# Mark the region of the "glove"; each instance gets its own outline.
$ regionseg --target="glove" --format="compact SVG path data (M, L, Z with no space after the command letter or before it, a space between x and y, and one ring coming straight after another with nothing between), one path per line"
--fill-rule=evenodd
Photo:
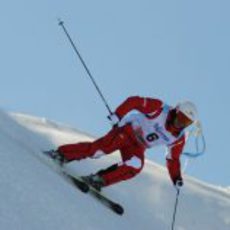
M177 189L181 188L183 185L183 180L181 179L177 179L174 184Z
M109 119L111 124L113 127L117 127L120 121L119 117L114 113L113 113L109 115L108 114L108 119Z

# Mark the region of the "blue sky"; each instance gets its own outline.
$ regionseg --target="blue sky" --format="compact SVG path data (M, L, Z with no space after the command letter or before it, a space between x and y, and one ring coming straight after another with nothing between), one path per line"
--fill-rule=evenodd
M61 17L77 45L87 64L113 110L128 96L135 95L157 97L172 105L183 99L190 99L197 105L207 141L207 150L206 155L192 162L187 169L187 174L208 182L219 185L229 186L230 171L229 166L230 158L228 140L230 126L228 120L230 116L229 99L230 47L229 43L230 37L229 27L230 19L229 12L230 4L229 0L195 0L173 1L169 0L159 1L150 0L84 1L75 0L65 1L44 0L36 1L27 0L15 1L9 0L1 3L0 12L1 35L0 40L0 55L1 69L0 104L1 108L11 111L22 112L44 117L64 123L97 136L101 136L109 130L110 126L106 118L107 112L79 61L75 55L57 22L57 18ZM148 157L164 164L164 155L160 149L152 149L148 153Z

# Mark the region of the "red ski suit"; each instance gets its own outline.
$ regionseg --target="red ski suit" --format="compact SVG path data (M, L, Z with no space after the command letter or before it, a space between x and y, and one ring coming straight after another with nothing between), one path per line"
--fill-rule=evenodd
M113 128L112 130L103 137L92 142L84 142L59 146L58 151L63 154L66 159L71 160L80 160L89 157L95 158L102 153L105 154L109 154L117 150L121 152L122 162L112 166L107 169L99 171L98 173L104 180L106 186L125 180L129 179L137 175L142 169L144 165L144 153L148 146L138 137L136 132L131 124L127 123L120 127ZM128 113L133 110L136 110L154 120L162 111L163 104L160 100L149 98L145 98L134 96L135 97L130 97L125 101L116 109L115 113L119 118L120 120ZM179 158L185 143L185 137L183 135L175 141L172 145L168 146L169 152L167 156L167 168L174 185L177 179L181 179L180 161Z

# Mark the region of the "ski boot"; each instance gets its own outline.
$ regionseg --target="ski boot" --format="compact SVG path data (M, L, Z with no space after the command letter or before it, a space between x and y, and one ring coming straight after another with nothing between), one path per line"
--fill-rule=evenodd
M101 192L103 186L104 188L105 184L105 183L102 177L97 174L92 174L88 176L82 176L81 179L87 184L91 186L98 191Z
M44 151L43 153L50 157L51 158L58 164L62 167L64 164L69 162L64 156L64 155L56 150L51 149L53 150Z

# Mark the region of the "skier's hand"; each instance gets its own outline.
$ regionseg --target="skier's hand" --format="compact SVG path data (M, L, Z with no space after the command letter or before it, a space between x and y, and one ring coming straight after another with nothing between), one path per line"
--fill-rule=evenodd
M174 184L177 189L180 189L183 185L183 180L181 179L177 179Z
M113 113L109 115L108 114L108 119L109 119L111 124L113 127L117 127L120 121L119 117L114 113Z

